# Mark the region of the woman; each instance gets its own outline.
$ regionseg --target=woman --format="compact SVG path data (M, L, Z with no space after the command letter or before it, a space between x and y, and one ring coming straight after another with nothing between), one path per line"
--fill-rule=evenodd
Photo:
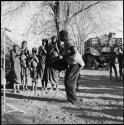
M47 62L48 58L47 55L48 57L48 40L47 39L43 39L42 42L42 46L40 46L38 52L39 64L38 73L39 73L41 78L42 88L43 90L47 89L47 82L48 82L47 78L48 74L47 76L48 62L48 60Z
M58 88L59 75L59 71L57 70L52 67L52 63L54 63L54 61L59 59L59 51L56 40L56 36L52 36L51 39L51 44L49 46L49 69L48 70L49 74L48 72L49 76L49 81L50 81L53 88L53 90L57 90Z

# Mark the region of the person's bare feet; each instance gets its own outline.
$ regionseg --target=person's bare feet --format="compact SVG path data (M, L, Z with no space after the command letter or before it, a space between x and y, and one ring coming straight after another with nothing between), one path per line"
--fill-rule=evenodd
M16 90L13 90L12 93L16 94Z
M19 89L18 91L17 89L17 93L20 93Z
M69 100L67 101L73 105L81 105L83 101L83 99L79 99L72 101L73 100Z
M45 87L44 89L46 92L47 88L47 87Z

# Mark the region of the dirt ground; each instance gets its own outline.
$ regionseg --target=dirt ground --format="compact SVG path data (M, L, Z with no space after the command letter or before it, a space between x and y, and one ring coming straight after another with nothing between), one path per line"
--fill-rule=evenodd
M63 75L61 75L59 82L59 90L57 91L51 90L47 90L45 91L41 90L41 84L39 79L39 87L37 92L32 92L30 85L32 84L29 80L29 91L20 93L15 95L13 94L11 89L6 90L6 103L10 104L19 109L23 111L25 111L25 113L17 112L12 112L5 114L4 115L2 111L2 124L122 124L123 122L123 85L122 81L115 82L114 76L112 81L109 80L109 75L108 71L98 70L82 70L81 72L81 76L80 81L79 90L77 93L77 97L82 99L82 103L79 105L73 105L71 104L66 101L66 97L65 88L63 82ZM13 109L9 108L5 110L8 111L13 111L11 110ZM50 88L50 83L49 86ZM2 100L3 102L3 97Z

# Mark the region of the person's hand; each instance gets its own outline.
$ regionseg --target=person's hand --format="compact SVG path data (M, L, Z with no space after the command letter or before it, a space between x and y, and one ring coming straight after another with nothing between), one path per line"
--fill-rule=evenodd
M30 66L30 71L32 71L32 68Z
M123 54L124 53L120 50L119 49L119 53Z
M22 50L21 48L20 53L23 53L23 49Z
M60 54L59 57L61 60L63 58Z
M43 46L40 47L43 49L45 49L45 47Z

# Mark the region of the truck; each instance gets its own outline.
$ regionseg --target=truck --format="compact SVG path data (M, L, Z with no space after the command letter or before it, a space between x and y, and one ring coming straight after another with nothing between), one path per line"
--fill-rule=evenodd
M90 68L97 69L99 67L103 67L107 66L109 59L110 52L110 48L113 47L115 51L119 48L122 48L122 38L115 38L115 33L111 33L111 31L109 34L105 34L99 37L91 38L89 38L84 44L84 52L85 62L85 66Z

